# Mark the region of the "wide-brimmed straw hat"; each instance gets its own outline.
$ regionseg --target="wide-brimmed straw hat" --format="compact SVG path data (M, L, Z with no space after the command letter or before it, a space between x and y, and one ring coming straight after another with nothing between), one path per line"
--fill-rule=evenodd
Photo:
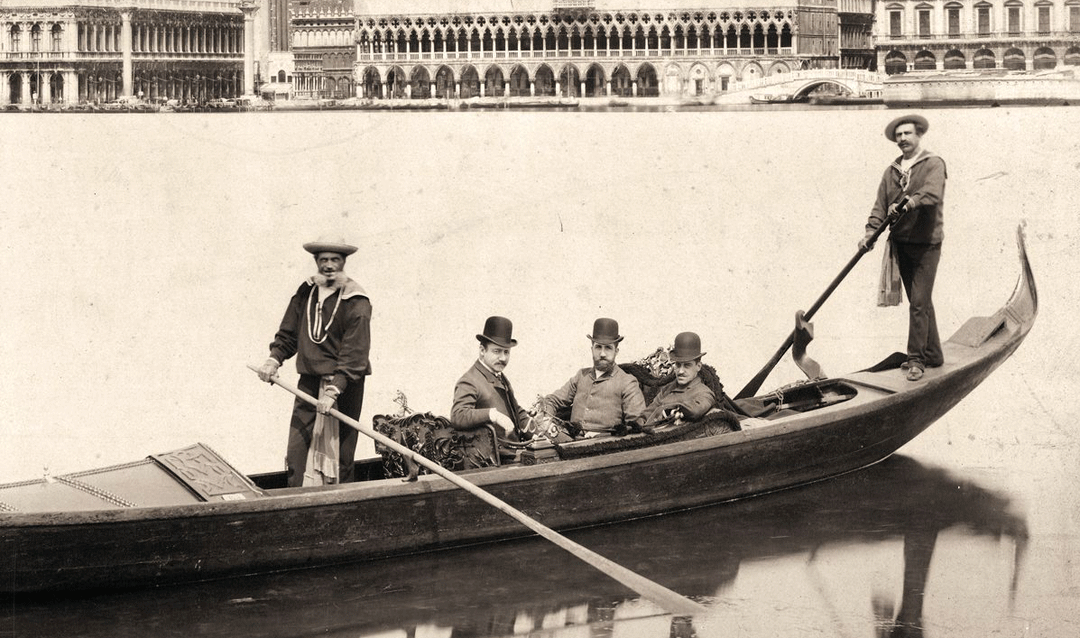
M323 252L331 252L340 254L346 256L353 254L359 249L356 246L346 243L342 237L336 236L323 235L315 241L303 244L303 248L310 253L316 255Z
M674 346L669 355L672 362L686 362L700 359L705 353L701 351L701 343L700 338L696 333L690 332L684 332L678 334L675 339Z
M505 348L511 348L517 345L517 341L512 338L512 332L513 326L511 321L507 318L499 316L491 316L486 320L482 334L477 334L476 337L481 343L489 342Z
M888 124L885 129L885 136L890 141L895 141L895 129L902 124L909 123L914 124L917 130L921 130L920 135L928 130L929 126L928 120L924 117L916 114L909 114L903 116L897 117Z
M586 336L587 338L596 343L607 345L617 344L624 339L619 333L619 326L616 320L609 318L597 318L594 323L592 334Z

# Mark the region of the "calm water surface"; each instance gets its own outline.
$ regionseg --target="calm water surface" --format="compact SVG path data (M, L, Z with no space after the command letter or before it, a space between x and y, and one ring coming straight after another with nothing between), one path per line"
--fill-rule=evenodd
M853 253L881 171L897 152L881 135L891 110L790 110L765 112L587 113L321 113L2 116L0 166L4 187L0 216L0 356L8 368L0 383L5 443L0 450L0 483L126 461L202 440L248 473L281 467L290 399L283 391L260 384L244 365L261 361L289 296L313 265L299 245L328 230L347 232L363 248L347 265L374 300L372 368L364 416L397 411L392 396L401 389L414 409L448 413L453 383L475 356L475 335L490 313L512 317L519 343L508 371L524 400L553 390L588 360L586 336L596 315L618 317L624 336L621 360L644 356L683 330L695 330L732 393L753 375L787 334L795 310L808 307ZM1040 296L1040 316L1025 345L973 394L888 463L838 480L753 500L576 533L578 541L710 607L707 619L673 619L583 564L537 540L367 564L162 590L66 600L7 600L0 612L0 635L425 636L1058 636L1075 634L1080 582L1080 459L1074 389L1080 374L1074 314L1080 300L1077 202L1080 187L1080 108L932 110L926 143L948 162L946 243L936 294L941 332L951 334L968 316L991 313L1006 299L1018 275L1014 230L1024 224ZM833 375L862 367L904 345L906 312L874 307L879 252L864 259L816 317L811 354ZM798 370L784 361L766 386L798 380Z

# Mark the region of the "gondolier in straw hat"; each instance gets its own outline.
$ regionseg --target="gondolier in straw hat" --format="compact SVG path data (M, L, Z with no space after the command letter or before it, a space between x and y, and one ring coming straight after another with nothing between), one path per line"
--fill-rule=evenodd
M899 290L891 297L886 293L890 287L895 287L895 280L886 273L895 267L909 300L909 324L906 361L903 365L909 380L917 381L923 377L926 367L940 367L944 361L932 298L943 238L943 203L947 173L944 160L922 146L922 138L930 126L926 118L915 114L896 117L885 127L885 137L897 144L903 154L886 167L859 248L862 252L873 249L868 238L888 219L893 219L883 264L883 293L878 305L894 305L899 302Z
M483 441L483 429L492 424L496 428L498 436L515 442L529 437L530 417L517 401L512 386L503 372L508 364L511 350L518 342L512 338L513 324L509 318L493 315L486 320L482 333L475 335L480 344L478 360L460 377L455 386L451 416L452 427L462 432L467 441L466 467L481 467L497 464L497 450Z
M645 408L644 398L637 379L614 363L623 337L619 333L618 321L610 318L597 318L594 323L592 333L586 336L591 341L592 367L580 369L557 391L544 397L542 406L546 413L558 415L569 408L569 421L582 430L585 436L595 436L623 431L630 424L637 424Z
M297 398L293 408L286 458L289 487L352 481L358 432L329 415L330 408L336 408L348 416L358 420L362 408L365 378L371 371L369 360L371 304L366 292L343 272L347 257L358 250L339 237L323 237L302 247L314 257L317 273L302 283L290 301L270 348L270 356L258 371L262 381L270 382L284 361L295 355L300 389L319 399L316 407Z
M669 356L675 367L675 379L662 387L645 410L645 425L649 426L682 420L693 421L700 419L713 408L718 406L716 394L701 380L702 358L706 353L702 352L700 336L692 332L682 332L677 335Z

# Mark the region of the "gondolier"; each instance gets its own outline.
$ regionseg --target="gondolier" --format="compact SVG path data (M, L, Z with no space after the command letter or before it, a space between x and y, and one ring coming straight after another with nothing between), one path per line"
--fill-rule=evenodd
M371 371L369 362L371 305L367 294L359 284L344 273L346 258L357 251L357 247L337 238L321 240L304 244L303 248L314 256L319 272L302 283L290 301L270 348L270 355L258 372L262 380L270 382L283 362L295 354L300 389L319 399L317 408L299 399L294 403L286 459L289 486L348 482L352 480L358 433L355 429L339 423L327 413L334 407L356 420L362 409L365 378Z
M944 360L932 297L943 237L943 202L947 173L944 159L922 147L921 139L928 129L928 121L920 115L905 115L892 120L885 129L885 137L898 145L903 154L885 169L859 248L864 251L872 249L870 238L889 216L900 216L893 222L889 239L899 273L909 300L909 328L905 368L908 380L917 381L922 378L926 367L940 367Z

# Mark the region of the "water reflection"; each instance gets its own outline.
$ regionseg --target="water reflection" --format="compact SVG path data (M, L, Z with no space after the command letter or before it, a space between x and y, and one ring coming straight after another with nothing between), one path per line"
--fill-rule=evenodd
M931 562L940 534L1012 540L1019 559L1028 538L1024 517L1012 513L1009 499L950 473L898 455L872 468L820 484L750 500L573 533L573 538L637 572L710 606L717 616L699 619L673 618L552 545L537 539L473 547L465 550L148 591L51 600L16 599L5 603L0 618L0 636L222 636L479 637L521 635L570 637L655 636L683 638L729 634L733 622L741 624L742 635L759 635L746 627L756 613L744 608L747 601L729 598L729 588L742 571L773 569L769 561L803 557L803 569L812 574L819 566L819 555L835 549L866 556L868 569L877 547L902 541L904 565L899 599L875 593L870 618L866 636L933 636L923 629L922 616ZM1015 594L1015 573L1009 595Z

